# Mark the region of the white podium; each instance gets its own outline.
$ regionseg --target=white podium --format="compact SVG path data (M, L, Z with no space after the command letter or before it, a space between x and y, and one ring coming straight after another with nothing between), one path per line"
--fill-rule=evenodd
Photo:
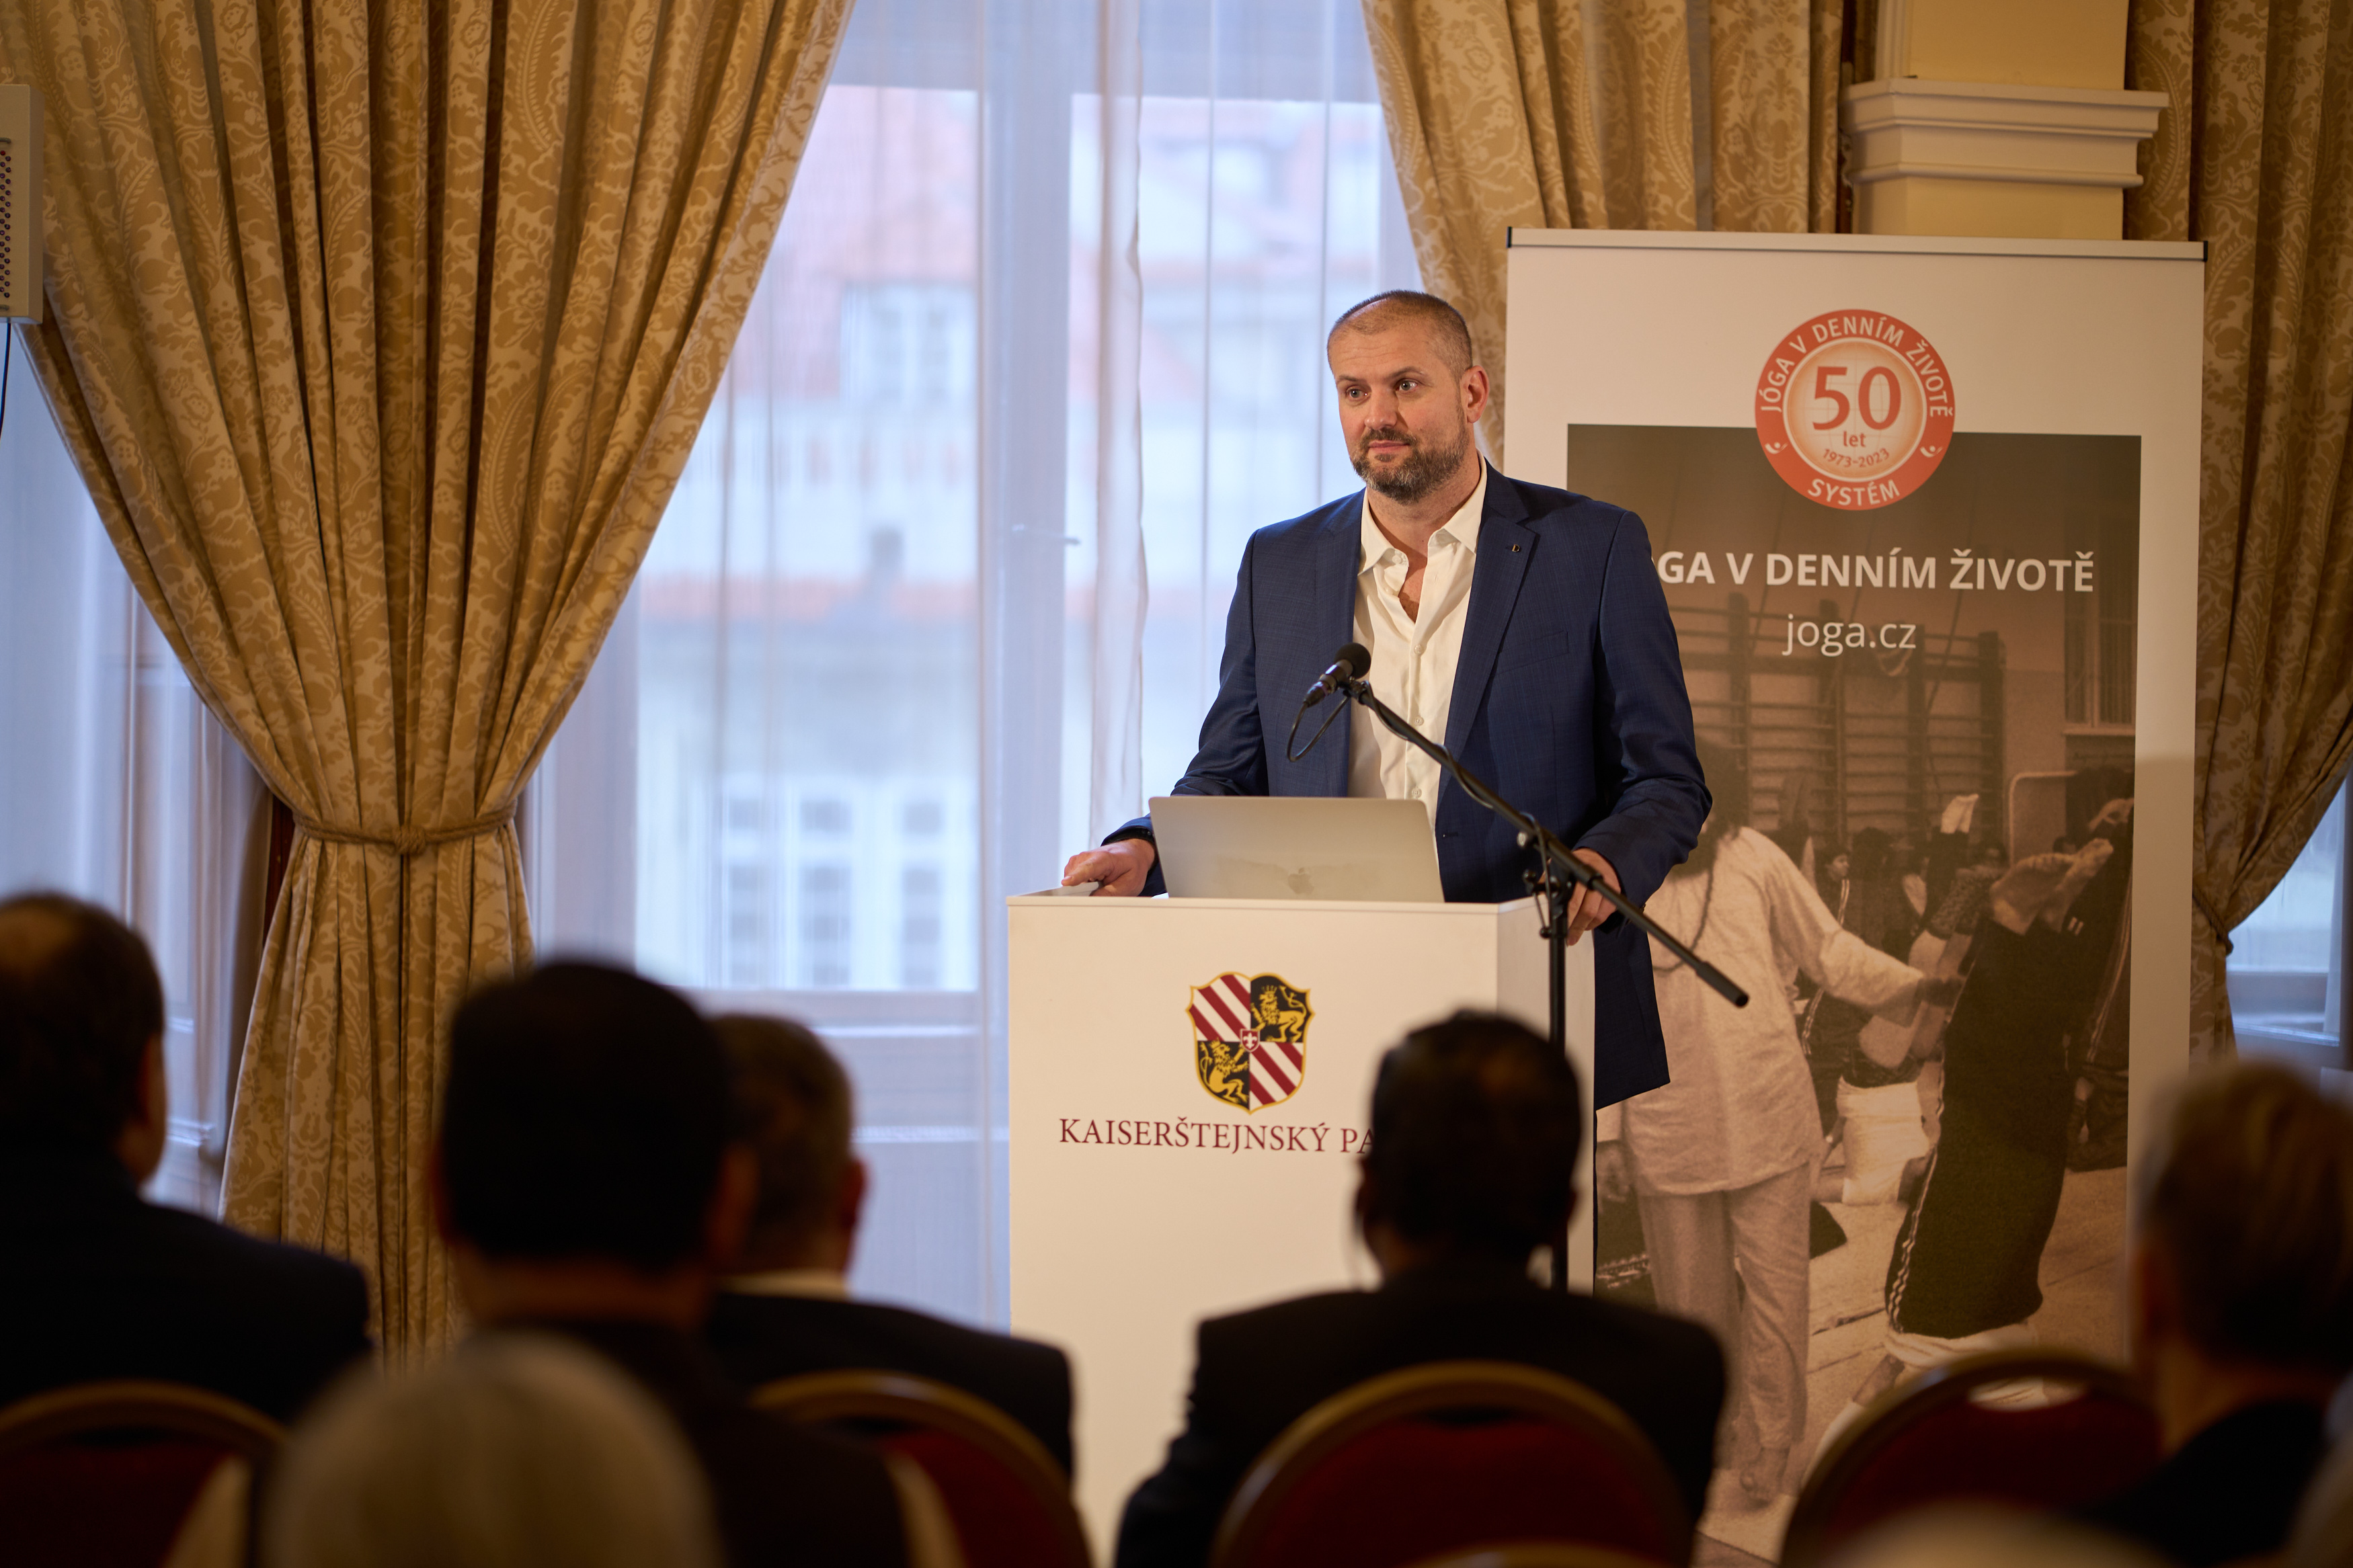
M1126 1493L1158 1465L1182 1417L1198 1320L1306 1291L1372 1285L1376 1271L1355 1236L1350 1209L1378 1058L1409 1029L1466 1006L1506 1011L1546 1029L1546 952L1532 900L1500 905L1104 899L1034 896L1009 899L1010 1312L1014 1331L1062 1344L1074 1358L1079 1500L1104 1562ZM1591 1103L1592 991L1589 944L1568 950L1568 1049ZM1573 1284L1590 1287L1589 1205L1580 1205L1568 1245Z

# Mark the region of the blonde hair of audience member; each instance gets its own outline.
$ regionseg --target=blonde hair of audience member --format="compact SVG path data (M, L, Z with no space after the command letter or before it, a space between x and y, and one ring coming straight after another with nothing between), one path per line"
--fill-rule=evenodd
M2159 1560L2110 1536L2043 1517L1984 1508L1947 1508L1925 1510L1868 1532L1834 1557L1833 1568L2160 1568Z
M2267 1064L2244 1064L2195 1075L2180 1091L2140 1168L2129 1271L2129 1326L2135 1363L2159 1412L2168 1452L2233 1411L2270 1400L2299 1400L2324 1407L2353 1365L2353 1114L2289 1070Z
M474 1339L427 1369L383 1380L364 1374L346 1381L293 1436L270 1488L262 1560L270 1568L520 1568L557 1562L573 1568L718 1568L721 1559L704 1480L670 1421L646 1394L589 1353L552 1337L496 1331Z

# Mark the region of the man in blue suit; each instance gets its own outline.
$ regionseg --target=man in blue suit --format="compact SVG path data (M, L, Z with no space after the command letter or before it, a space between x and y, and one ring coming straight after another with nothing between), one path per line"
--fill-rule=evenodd
M1562 837L1609 885L1641 903L1691 848L1711 805L1696 757L1678 648L1641 520L1614 505L1501 476L1478 458L1472 433L1490 395L1460 312L1429 294L1393 290L1342 314L1326 342L1345 437L1367 489L1255 533L1246 547L1229 615L1219 689L1203 726L1198 751L1175 794L1413 797L1430 802L1446 898L1493 903L1522 896L1529 858L1510 829L1369 715L1352 709L1301 762L1286 760L1286 740L1301 699L1349 640L1369 648L1374 691L1499 792ZM1589 890L1571 895L1571 942L1594 930L1596 1104L1609 1104L1668 1081L1646 940ZM1067 865L1064 882L1099 881L1099 894L1155 894L1163 889L1148 816L1126 825Z

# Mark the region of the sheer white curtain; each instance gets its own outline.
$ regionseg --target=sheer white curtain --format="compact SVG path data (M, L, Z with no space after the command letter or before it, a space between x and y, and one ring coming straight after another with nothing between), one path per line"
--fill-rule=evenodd
M1250 531L1353 489L1321 363L1324 326L1347 302L1415 277L1356 0L860 0L761 289L696 452L625 613L526 805L525 848L541 952L591 952L634 962L717 1007L786 1012L812 1022L845 1058L860 1093L859 1142L875 1174L858 1287L978 1321L1003 1319L1003 897L1050 884L1067 854L1136 812L1182 770L1209 692L1240 547Z
M216 1210L237 1046L243 1033L259 939L267 802L257 776L185 680L176 658L137 598L44 403L25 354L13 353L0 440L0 893L38 889L69 892L112 910L140 931L153 948L165 984L171 1139L150 1195L206 1213Z

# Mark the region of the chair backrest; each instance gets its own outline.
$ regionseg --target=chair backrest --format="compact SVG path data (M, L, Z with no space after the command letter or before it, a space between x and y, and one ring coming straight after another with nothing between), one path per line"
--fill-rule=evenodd
M2161 1431L2156 1412L2126 1373L2107 1363L2064 1352L2002 1353L1965 1358L1882 1396L1817 1464L1800 1491L1783 1539L1782 1568L1810 1568L1873 1525L1926 1506L1981 1501L2038 1510L2069 1509L2116 1494L2149 1473L2161 1458ZM2043 1399L2032 1405L1986 1403L1987 1390L2040 1381Z
M1083 1528L1071 1498L1069 1477L1033 1435L997 1407L954 1387L928 1379L887 1371L857 1369L807 1374L775 1381L754 1391L753 1404L799 1422L850 1431L917 1465L932 1481L955 1527L968 1568L1088 1568L1091 1561Z
M266 1415L210 1391L161 1382L121 1380L79 1384L42 1394L0 1409L0 1520L6 1520L7 1560L15 1568L72 1564L77 1568L152 1568L164 1559L205 1483L222 1462L234 1457L259 1468L283 1442L283 1428Z
M1555 1542L1513 1542L1423 1560L1412 1568L1650 1568L1644 1560L1605 1548Z
M1670 1475L1644 1435L1616 1407L1579 1384L1528 1365L1502 1362L1460 1361L1429 1363L1370 1379L1319 1405L1293 1423L1247 1471L1220 1523L1211 1558L1212 1568L1401 1568L1443 1553L1566 1544L1605 1549L1650 1563L1682 1563L1690 1551L1692 1524Z

